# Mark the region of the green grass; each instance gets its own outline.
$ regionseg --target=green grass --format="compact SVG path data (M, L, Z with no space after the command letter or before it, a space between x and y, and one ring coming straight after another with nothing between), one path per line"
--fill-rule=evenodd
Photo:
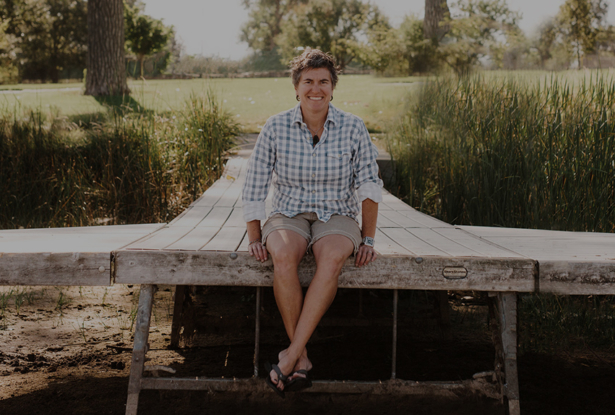
M295 94L290 78L243 78L235 79L153 80L128 82L132 92L130 105L136 105L159 113L178 110L193 93L201 94L211 89L221 100L224 109L228 110L243 127L245 132L258 132L269 117L296 105ZM334 94L333 104L343 110L354 113L364 119L370 131L382 131L388 122L398 115L400 106L412 84L423 79L415 77L399 78L378 78L367 75L342 75ZM106 112L105 102L82 94L83 83L72 84L36 84L2 85L0 90L11 89L35 90L40 89L58 89L57 92L31 92L0 94L0 113L26 112L32 109L39 109L43 112L72 117ZM74 91L62 91L66 88L80 88Z

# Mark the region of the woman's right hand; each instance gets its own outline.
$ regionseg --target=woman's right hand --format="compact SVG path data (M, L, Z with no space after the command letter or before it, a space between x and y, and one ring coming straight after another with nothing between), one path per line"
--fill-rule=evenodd
M249 245L248 250L250 255L255 257L258 261L262 262L266 261L268 256L266 248L263 245L260 240L259 240Z
M260 220L254 220L247 223L247 236L249 241L248 250L249 254L255 257L258 261L262 262L266 261L268 256L266 248L263 245L261 239L261 231Z

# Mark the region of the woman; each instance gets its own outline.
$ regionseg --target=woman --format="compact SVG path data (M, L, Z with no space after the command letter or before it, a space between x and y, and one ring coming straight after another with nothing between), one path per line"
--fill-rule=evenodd
M378 178L377 151L362 120L354 115L341 111L330 104L338 78L334 58L318 50L308 48L291 62L291 75L299 105L294 108L271 117L261 131L250 159L243 195L243 208L249 240L249 253L262 263L271 254L274 268L274 294L291 344L279 354L278 365L266 365L268 372L267 384L283 397L285 390L296 390L311 386L307 373L313 367L307 355L306 345L317 325L335 297L340 272L346 259L354 253L356 266L363 266L377 259L374 244L378 206L381 199L382 181ZM298 265L307 252L313 253L318 268L304 298L298 277ZM271 181L274 185L273 211L261 230L260 221L266 218L265 201ZM356 220L362 211L362 230Z

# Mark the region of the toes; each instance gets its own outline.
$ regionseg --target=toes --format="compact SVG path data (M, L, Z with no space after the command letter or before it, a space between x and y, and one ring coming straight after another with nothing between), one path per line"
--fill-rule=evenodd
M269 376L271 380L276 386L279 390L284 390L284 382L281 382L278 376L277 372L276 372L273 370L272 369L269 375Z

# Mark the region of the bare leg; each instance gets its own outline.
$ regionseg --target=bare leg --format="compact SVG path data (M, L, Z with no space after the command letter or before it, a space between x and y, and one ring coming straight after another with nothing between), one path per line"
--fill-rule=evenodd
M303 304L303 295L297 272L298 266L306 251L307 245L307 240L297 233L289 230L279 230L271 233L267 239L267 249L271 255L274 266L274 295L288 336L292 343ZM288 375L293 369L292 367L282 369L283 374ZM273 381L277 382L277 375L273 370L270 375ZM304 351L305 359L307 359L307 351ZM279 389L283 389L281 383Z
M313 332L335 297L338 284L338 278L345 260L353 253L354 245L347 237L340 235L329 235L317 241L313 246L313 250L317 266L317 270L306 294L298 321L289 348L281 352L278 365L283 373L290 373L303 355L306 345Z

